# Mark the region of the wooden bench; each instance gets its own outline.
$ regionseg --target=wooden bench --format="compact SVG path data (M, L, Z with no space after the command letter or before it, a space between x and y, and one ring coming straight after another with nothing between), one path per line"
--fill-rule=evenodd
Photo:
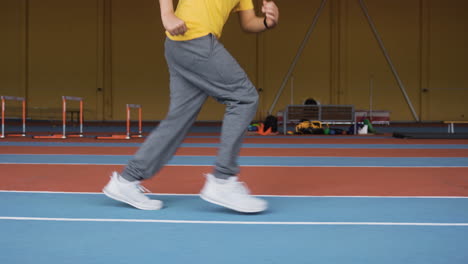
M354 107L353 105L288 105L284 111L283 116L283 133L286 134L287 132L287 127L288 123L298 123L303 120L319 121L326 124L354 124L356 123ZM356 135L356 127L354 132Z
M448 124L448 133L451 134L455 133L454 128L454 124L468 124L468 121L445 121L442 123L447 124Z

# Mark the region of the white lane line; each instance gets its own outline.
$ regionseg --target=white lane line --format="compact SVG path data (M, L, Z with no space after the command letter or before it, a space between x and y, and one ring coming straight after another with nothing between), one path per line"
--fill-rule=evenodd
M273 222L255 221L210 221L188 220L168 220L146 219L112 219L90 218L54 218L32 217L6 217L2 216L0 220L34 221L83 222L114 222L137 223L157 223L180 224L213 224L236 225L318 225L331 226L335 225L350 226L443 226L447 227L458 226L468 227L468 223L422 223L400 222L279 222L271 221Z
M269 167L280 168L284 167L293 168L468 168L468 165L448 165L442 166L429 164L429 165L420 166L406 165L394 165L390 166L382 165L376 165L372 166L364 165L313 165L309 166L301 165L240 165L240 167ZM43 163L21 162L0 162L0 165L76 165L83 165L106 166L119 166L126 165L123 163L69 163L51 162ZM168 164L165 166L172 167L208 167L213 166L208 164Z
M260 197L273 197L296 198L357 198L401 198L405 199L409 198L420 199L468 199L468 196L354 196L346 195L348 196L338 195L320 195L322 196L314 195L254 195ZM54 191L34 191L12 190L0 190L0 193L21 193L44 194L68 194L89 195L104 194L101 192L76 192ZM199 194L165 193L146 193L149 195L175 196L199 196Z

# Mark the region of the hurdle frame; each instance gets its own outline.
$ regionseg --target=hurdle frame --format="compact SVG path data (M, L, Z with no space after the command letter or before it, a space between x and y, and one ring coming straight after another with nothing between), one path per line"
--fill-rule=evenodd
M71 137L83 137L83 107L84 103L83 102L83 98L79 97L67 96L62 96L63 109L62 118L63 128L63 132L62 137L65 138L67 137L66 132L66 127L67 111L66 113L67 105L67 100L72 101L79 101L79 121L80 131L78 135L68 135Z
M126 134L124 135L99 136L95 138L97 139L128 139L126 140L133 138L141 138L143 137L142 132L142 106L138 104L126 104ZM138 134L131 134L131 109L138 109Z
M80 137L78 138L84 137L83 132L83 125L84 121L83 116L84 100L82 97L68 96L62 96L62 134L55 134L48 136L33 136L33 138L40 139L45 139L58 138L65 139L68 137ZM66 130L67 130L66 126L67 118L67 101L78 101L79 103L79 126L80 126L78 134L67 134Z
M127 139L129 139L133 137L137 137L139 138L143 137L142 132L142 109L141 105L137 104L127 104L126 106L127 118L126 125L127 131L126 135ZM130 129L131 121L131 109L138 109L138 134L134 135L131 135Z
M26 101L24 97L8 96L0 96L1 102L1 116L2 120L1 125L1 133L0 138L4 138L6 137L5 128L5 119L6 105L6 101L10 100L11 101L21 101L22 103L22 134L12 134L9 136L18 136L25 137L26 135Z

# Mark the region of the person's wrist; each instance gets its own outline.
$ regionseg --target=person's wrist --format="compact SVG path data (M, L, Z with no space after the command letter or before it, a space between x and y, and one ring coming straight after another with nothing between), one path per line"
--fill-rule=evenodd
M164 18L165 18L169 17L174 16L174 12L172 11L163 11L165 12L161 12L161 16Z

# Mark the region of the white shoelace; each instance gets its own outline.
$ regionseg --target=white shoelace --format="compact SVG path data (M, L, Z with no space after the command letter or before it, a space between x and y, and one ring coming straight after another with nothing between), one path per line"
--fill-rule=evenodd
M230 185L230 188L232 188L233 192L246 195L250 195L250 191L246 184L243 182L238 181L238 179L236 176L235 179L227 179L225 184ZM212 180L216 182L217 179L213 176L212 175L213 179ZM205 177L208 177L208 174L205 174Z
M130 184L134 186L139 192L144 193L151 193L151 191L142 185L141 185L140 181L135 181L137 182L129 182L126 184ZM117 177L121 177L120 175ZM121 180L119 179L118 179L119 181Z
M233 190L238 193L248 195L250 194L250 190L249 189L244 182L239 182L237 181L232 183L233 185Z
M140 192L145 193L150 193L150 190L149 190L145 187L139 184L136 184L136 187Z

